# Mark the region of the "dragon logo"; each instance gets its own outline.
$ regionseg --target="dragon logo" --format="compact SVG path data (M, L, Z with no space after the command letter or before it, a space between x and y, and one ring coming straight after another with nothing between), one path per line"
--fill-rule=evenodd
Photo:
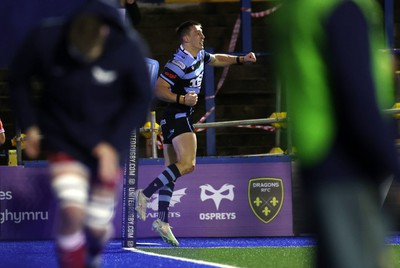
M175 205L176 204L181 202L181 198L186 194L185 192L187 188L182 188L184 189L180 189L173 192L170 203L170 207L174 207ZM158 198L159 194L154 194L151 198L150 202L149 203L148 201L147 208L151 208L154 211L158 211Z
M231 184L225 184L218 190L214 189L210 184L207 184L200 186L201 192L200 197L203 202L206 200L211 199L213 200L216 206L216 209L219 210L219 206L222 200L223 199L227 199L231 201L235 200L234 199L234 192L233 190L235 186Z
M284 199L284 189L283 180L279 178L254 178L249 180L248 185L248 201L251 208L256 217L264 223L268 223L274 220L281 210Z

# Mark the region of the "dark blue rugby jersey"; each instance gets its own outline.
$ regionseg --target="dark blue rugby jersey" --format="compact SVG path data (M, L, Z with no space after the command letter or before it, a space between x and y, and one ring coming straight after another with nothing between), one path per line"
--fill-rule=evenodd
M165 66L163 72L159 75L171 85L171 92L183 95L190 91L194 91L199 94L201 87L204 71L204 65L210 62L211 58L210 54L203 50L200 51L195 58L187 51L181 45L171 60L168 61ZM170 109L170 112L174 112L187 111L192 110L187 106L174 103L170 103L169 106L175 109Z

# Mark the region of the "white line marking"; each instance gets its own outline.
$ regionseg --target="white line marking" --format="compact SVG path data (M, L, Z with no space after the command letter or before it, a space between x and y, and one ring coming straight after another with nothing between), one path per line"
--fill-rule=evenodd
M166 255L159 254L151 252L147 252L136 248L126 248L124 247L123 249L137 253L142 254L159 257L176 260L187 262L189 262L199 264L212 266L222 268L237 268L239 267L222 264L204 261L191 259Z
M161 243L149 243L151 242L147 243L143 242L144 243L137 242L136 245L141 246L161 246Z

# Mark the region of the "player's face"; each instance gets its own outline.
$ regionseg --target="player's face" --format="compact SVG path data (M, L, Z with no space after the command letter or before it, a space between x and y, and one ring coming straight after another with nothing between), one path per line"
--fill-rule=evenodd
M199 51L203 49L204 49L204 43L205 37L202 30L201 26L197 25L198 26L193 26L189 34L189 38L191 46L195 49Z

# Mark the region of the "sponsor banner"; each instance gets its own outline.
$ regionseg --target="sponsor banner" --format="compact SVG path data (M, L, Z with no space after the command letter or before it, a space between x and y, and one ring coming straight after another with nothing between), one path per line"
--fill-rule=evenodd
M279 178L255 178L249 180L248 187L248 198L249 204L253 212L257 217L257 218L265 223L268 223L274 220L276 216L280 213L283 204L284 198L284 189L283 180Z
M267 236L293 236L291 178L291 162L289 157L272 157L244 157L198 158L195 171L178 179L172 199L169 214L169 221L177 237L222 237ZM16 167L0 166L0 240L23 240L48 239L54 238L56 222L56 200L51 191L47 167ZM157 176L164 170L163 159L141 159L139 163L139 174L138 184L139 188L144 188ZM146 222L137 220L137 238L156 237L159 235L151 230L151 224L157 218L158 202L158 195L154 194L148 205ZM116 231L116 238L122 238L122 198L123 194L121 185L119 201L116 210L114 224Z
M54 221L56 217L56 202L51 190L49 182L49 174L47 168L26 168L19 166L15 167L1 166L0 169L0 240L8 240L6 239L18 240L51 239L54 235L54 230L55 226Z
M286 157L275 157L233 158L215 158L204 163L198 159L195 171L178 179L174 191L169 212L169 222L173 229L175 235L179 237L234 237L257 236L293 236L291 177L291 161ZM147 218L145 222L138 220L137 225L137 238L159 236L151 230L151 223L157 218L158 202L158 195L154 194L148 205ZM139 188L144 188L157 176L164 170L163 161L154 161L150 165L140 165L138 182Z

